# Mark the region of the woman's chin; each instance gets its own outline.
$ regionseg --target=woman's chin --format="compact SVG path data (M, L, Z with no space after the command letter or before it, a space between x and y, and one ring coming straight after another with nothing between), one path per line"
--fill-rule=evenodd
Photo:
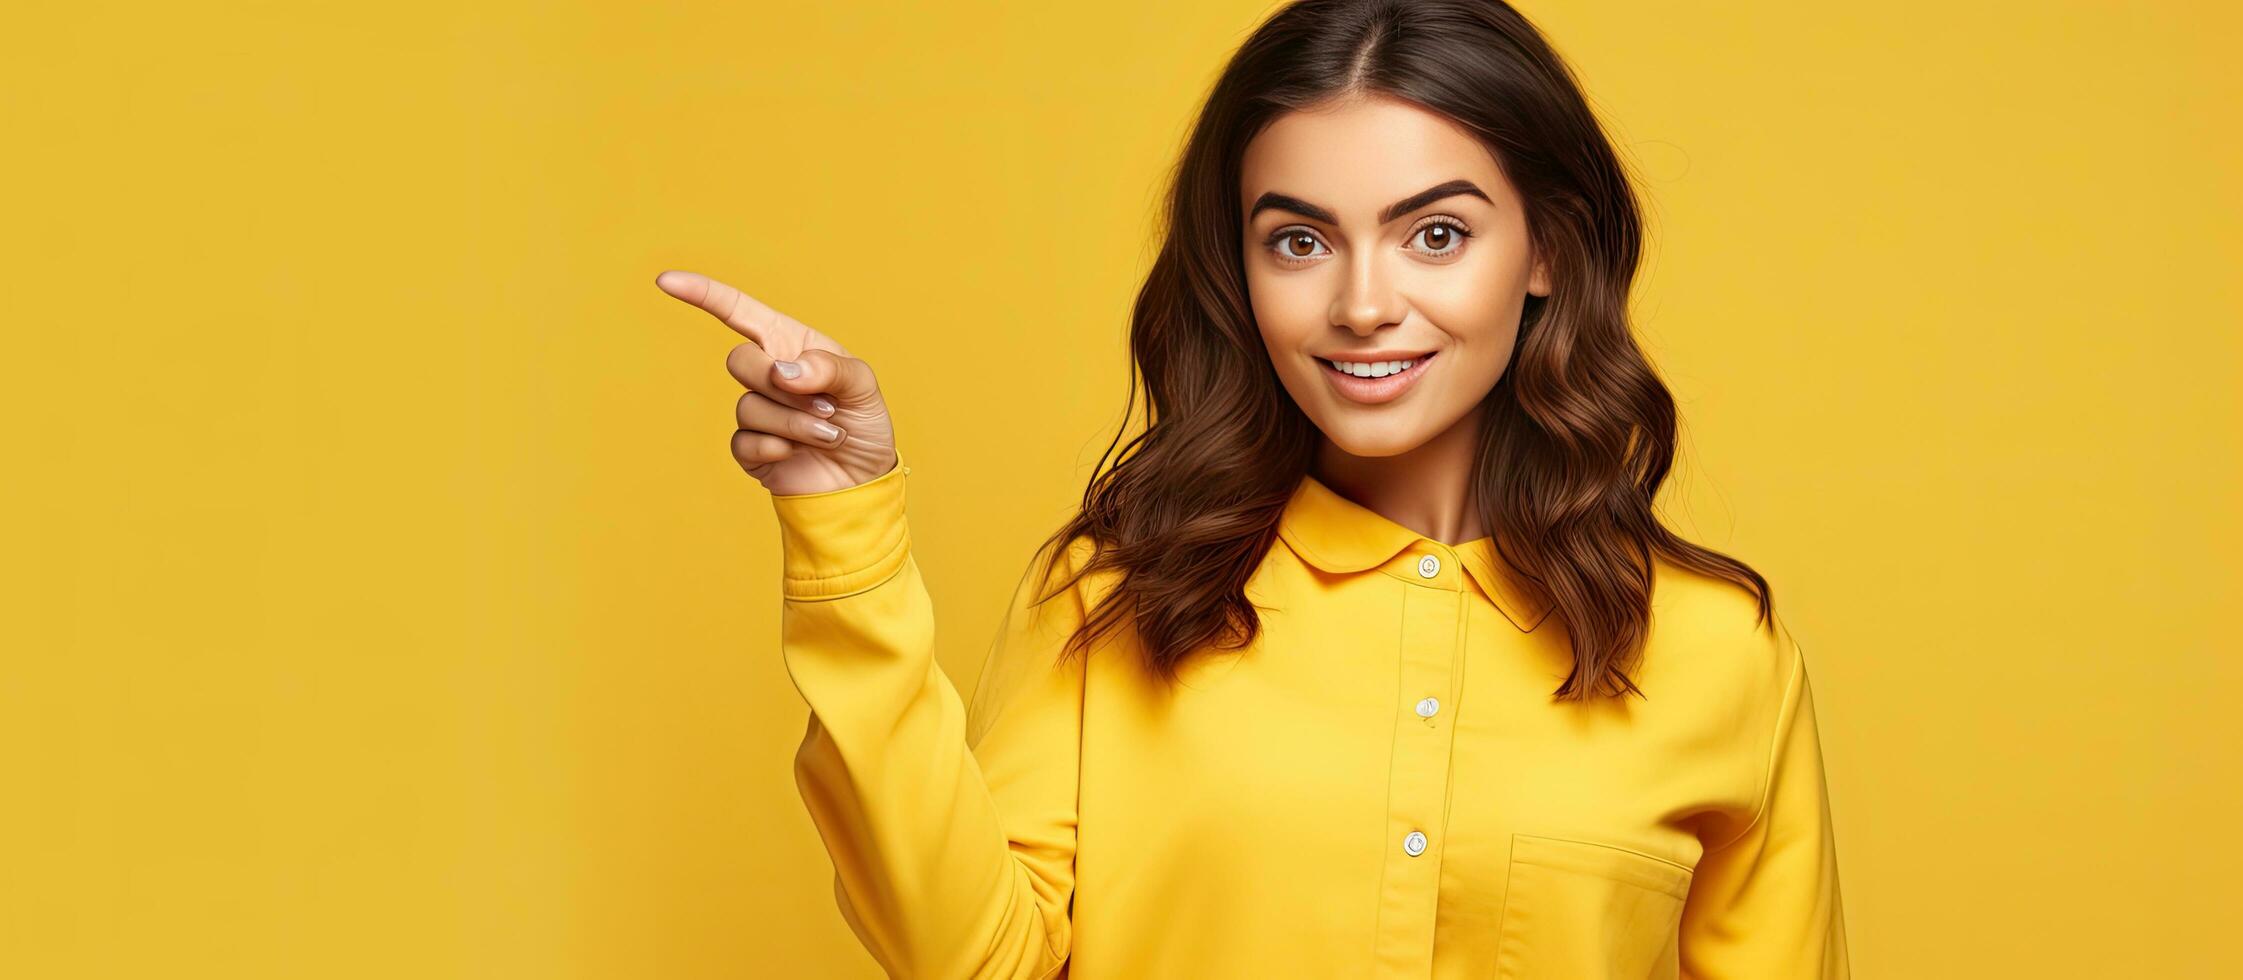
M1337 409L1343 416L1320 428L1327 440L1338 450L1351 456L1363 458L1380 458L1401 455L1425 443L1425 435L1414 419L1380 418L1346 418L1347 415L1365 415L1360 406L1350 406Z

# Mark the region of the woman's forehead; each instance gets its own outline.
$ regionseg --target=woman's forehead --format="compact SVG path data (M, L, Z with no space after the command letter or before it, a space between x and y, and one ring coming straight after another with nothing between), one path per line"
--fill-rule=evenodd
M1246 148L1241 170L1243 199L1248 202L1269 191L1311 201L1344 217L1371 219L1391 202L1437 183L1460 178L1473 181L1493 195L1506 191L1499 168L1484 146L1449 119L1412 104L1389 98L1363 98L1332 105L1286 113L1259 132Z

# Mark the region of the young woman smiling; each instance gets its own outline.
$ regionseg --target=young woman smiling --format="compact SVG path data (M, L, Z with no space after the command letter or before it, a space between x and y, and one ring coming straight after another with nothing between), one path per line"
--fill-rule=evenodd
M800 790L836 866L836 901L863 944L893 975L954 977L1846 977L1848 966L1834 843L1807 667L1758 572L1668 532L1651 510L1674 453L1675 405L1630 335L1625 306L1640 250L1639 208L1620 164L1562 60L1519 13L1494 0L1311 0L1279 10L1235 54L1200 112L1168 196L1166 239L1132 312L1132 356L1147 395L1147 426L1101 464L1078 512L1030 560L968 704L936 663L933 612L910 545L903 466L872 368L830 338L698 273L665 272L657 284L745 334L728 363L743 384L733 454L772 493L783 540L783 658L812 713L796 762Z

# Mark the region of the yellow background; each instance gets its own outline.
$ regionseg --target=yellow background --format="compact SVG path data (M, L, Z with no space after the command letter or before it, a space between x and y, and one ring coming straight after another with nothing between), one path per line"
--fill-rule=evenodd
M964 689L1027 552L1074 503L1123 406L1125 310L1146 265L1155 195L1198 97L1264 4L1192 3L113 5L15 4L0 49L8 497L0 513L0 974L12 977L873 977L832 901L829 865L788 769L806 716L775 650L779 558L767 495L730 460L732 332L651 286L665 267L707 271L841 338L881 371L913 469L913 527L947 637L940 658ZM1637 307L1642 335L1685 410L1684 460L1664 506L1683 531L1766 572L1815 672L1857 971L1883 977L2236 975L2235 884L2241 880L2239 382L2243 382L2243 145L2233 6L2173 3L1763 3L1535 3L1525 7L1574 62L1643 182L1653 239Z

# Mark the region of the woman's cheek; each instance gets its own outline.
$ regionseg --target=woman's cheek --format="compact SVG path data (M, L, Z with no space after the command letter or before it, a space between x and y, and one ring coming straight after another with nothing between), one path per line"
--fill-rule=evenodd
M1318 301L1290 284L1264 281L1249 283L1249 299L1259 328L1273 355L1288 351L1298 351L1316 335L1319 326Z

